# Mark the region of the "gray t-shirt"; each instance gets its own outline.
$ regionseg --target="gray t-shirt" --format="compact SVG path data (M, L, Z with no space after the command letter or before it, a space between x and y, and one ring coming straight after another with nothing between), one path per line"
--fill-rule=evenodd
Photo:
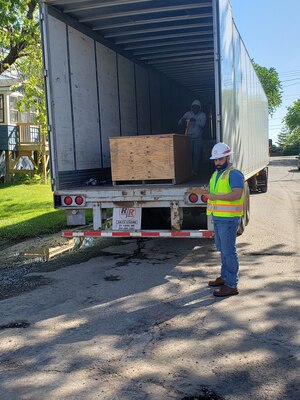
M187 134L188 136L194 139L198 138L202 138L203 130L204 127L206 122L206 116L204 112L200 112L197 114L195 114L191 111L187 111L179 121L178 124L181 125L185 125L185 120L190 120L190 121ZM194 121L192 120L190 119L194 119Z

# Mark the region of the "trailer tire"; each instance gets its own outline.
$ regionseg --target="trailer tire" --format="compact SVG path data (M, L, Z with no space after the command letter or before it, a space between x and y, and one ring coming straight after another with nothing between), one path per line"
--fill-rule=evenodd
M237 236L241 236L245 229L245 228L248 224L250 219L250 192L248 182L245 182L244 185L244 204L243 208L244 214L241 218L241 221L237 231Z
M259 176L259 180L261 183L259 185L259 189L261 193L266 193L268 189L268 168L266 168L261 171L260 172Z
M261 194L262 193L266 193L268 189L268 185L266 181L265 185L260 187Z
M250 220L250 189L248 183L249 182L245 182L244 188L245 198L245 207L244 212L246 217L245 220L245 226L247 226Z
M237 231L237 236L238 236L242 235L245 229L245 218L243 215L241 218L240 224Z

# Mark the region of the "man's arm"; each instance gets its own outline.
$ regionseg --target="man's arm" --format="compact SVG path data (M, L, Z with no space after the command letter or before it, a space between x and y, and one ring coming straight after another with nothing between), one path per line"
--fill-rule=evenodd
M232 201L240 199L242 197L243 189L241 188L234 188L233 187L232 192L225 194L208 194L206 195L208 199L213 200L217 200Z
M206 123L206 115L203 111L201 114L200 122L199 120L200 124L200 127L203 128L204 128L204 127Z
M188 118L189 116L187 111L178 122L178 126L179 124L180 126L186 123L186 120L190 118Z

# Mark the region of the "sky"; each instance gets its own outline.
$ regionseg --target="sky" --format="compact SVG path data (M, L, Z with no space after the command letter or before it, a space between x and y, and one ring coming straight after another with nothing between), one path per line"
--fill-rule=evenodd
M269 68L274 67L277 71L283 87L282 104L269 120L269 137L276 145L277 137L282 127L282 120L287 112L287 107L293 105L293 102L300 99L300 0L230 0L232 5L233 17L251 58L261 66Z

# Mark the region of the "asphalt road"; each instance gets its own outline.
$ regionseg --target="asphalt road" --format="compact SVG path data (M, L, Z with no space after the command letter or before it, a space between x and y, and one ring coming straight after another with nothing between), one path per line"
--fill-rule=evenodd
M76 399L127 400L197 399L258 400L300 399L300 308L299 291L300 261L299 257L300 239L300 177L294 157L271 158L269 173L269 192L251 195L251 221L244 234L238 238L240 269L239 295L225 299L215 299L206 281L219 275L219 257L211 240L158 239L141 241L128 240L107 248L101 256L51 272L43 273L46 283L35 290L0 301L0 400L72 400Z

